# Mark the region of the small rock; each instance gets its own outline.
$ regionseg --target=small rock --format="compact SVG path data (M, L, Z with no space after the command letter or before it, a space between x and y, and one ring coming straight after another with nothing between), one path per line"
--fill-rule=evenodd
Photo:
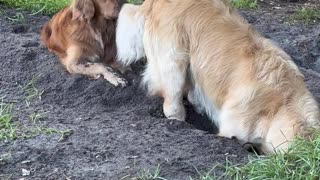
M29 176L30 175L30 171L26 169L22 169L22 176Z
M130 156L129 159L136 159L140 156Z
M22 161L21 164L27 164L31 162L30 160L24 160L26 161Z

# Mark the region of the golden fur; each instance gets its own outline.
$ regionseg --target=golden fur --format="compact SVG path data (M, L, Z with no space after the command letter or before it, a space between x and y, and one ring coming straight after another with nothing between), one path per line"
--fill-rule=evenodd
M264 153L272 153L276 150L286 150L295 135L308 136L307 129L320 127L318 106L316 102L304 84L304 78L289 56L281 49L271 41L263 37L224 0L147 0L138 8L126 4L121 11L124 15L121 19L125 19L125 11L129 20L132 9L137 9L136 13L144 18L144 23L139 25L144 27L143 44L148 63L144 76L144 80L151 94L161 95L164 99L163 109L167 118L185 120L185 112L182 102L183 90L187 83L192 82L188 95L189 100L199 112L204 112L219 126L219 135L230 138L235 137L243 144L249 142L258 145ZM122 63L127 59L120 59Z
M53 16L51 20L44 25L41 31L41 38L47 48L58 56L61 62L66 68L69 73L74 74L83 74L94 78L98 78L101 75L110 82L115 85L126 86L126 81L116 75L112 68L105 66L108 64L114 67L120 67L115 63L116 53L115 38L116 18L118 14L118 4L117 0L73 0L71 7L66 7Z

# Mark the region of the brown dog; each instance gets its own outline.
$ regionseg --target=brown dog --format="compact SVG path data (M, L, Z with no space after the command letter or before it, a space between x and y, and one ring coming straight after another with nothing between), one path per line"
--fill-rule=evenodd
M119 14L117 33L117 47L121 49L119 53L120 61L125 64L130 64L145 54L148 62L147 68L144 74L144 83L146 83L150 93L159 95L164 98L163 110L167 118L185 120L185 111L182 101L184 90L189 80L192 85L188 95L189 101L196 107L198 111L206 113L219 128L219 135L230 138L235 137L243 144L248 142L258 145L264 153L272 153L276 150L287 150L295 135L309 137L309 128L320 128L319 113L317 103L305 85L303 76L290 57L280 48L271 41L263 37L224 0L147 0L140 6L125 4ZM131 29L129 33L126 29ZM129 42L124 40L129 38Z
M73 0L71 7L66 7L53 16L51 20L44 25L41 31L41 38L47 48L58 56L61 62L66 68L69 73L74 74L81 74L89 76L93 78L97 78L101 75L112 84L116 86L120 85L125 87L126 81L118 76L107 64L113 67L119 67L115 62L116 55L115 36L116 19L119 11L118 3L117 0Z

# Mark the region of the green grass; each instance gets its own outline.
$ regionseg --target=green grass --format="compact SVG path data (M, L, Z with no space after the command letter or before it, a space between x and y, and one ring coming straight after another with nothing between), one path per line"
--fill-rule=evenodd
M24 24L25 22L25 17L22 13L18 12L17 14L16 12L16 15L11 17L7 16L5 16L7 19L15 23L17 23Z
M224 179L241 180L245 179L252 180L259 180L263 179L270 180L319 180L320 178L320 131L314 131L311 139L305 139L297 137L292 143L292 145L286 153L277 153L265 156L251 155L247 164L234 165L227 159L225 164L219 164L215 166L209 171L204 173L199 171L195 166L195 168L199 175L195 180L220 180ZM165 180L165 177L161 177L160 165L154 170L145 170L133 178L129 175L122 178L122 180L126 179L137 180L152 180L156 179ZM221 176L216 176L215 173L216 169L225 173ZM189 180L194 180L190 176Z
M127 1L128 3L137 4L138 5L143 3L143 0L129 0Z
M25 100L26 103L29 107L31 102L31 101L35 99L41 100L41 97L44 92L42 89L41 91L36 88L36 84L35 86L37 80L39 79L40 75L36 75L38 76L33 76L31 80L29 81L22 87L26 95Z
M56 134L60 136L59 140L57 141L62 141L67 137L73 133L71 130L60 130L53 128L49 128L41 124L40 119L44 118L45 113L39 113L35 112L30 115L29 116L29 121L31 125L31 128L26 129L23 135L24 138L31 138L41 134L49 135Z
M45 113L41 113L33 112L33 113L29 115L29 123L24 126L19 125L18 122L14 122L12 121L13 117L12 105L5 104L2 99L0 103L0 141L8 142L9 141L19 139L26 139L34 137L38 135L44 134L47 135L55 134L59 135L59 140L57 141L61 141L63 140L67 137L72 134L72 130L59 130L55 128L49 128L44 125L40 122L40 119L43 118Z
M6 6L12 7L23 10L27 10L31 12L32 14L36 14L40 13L47 14L51 15L55 13L64 7L70 4L71 0L0 0L0 3L3 4L8 5ZM142 4L143 0L128 0L129 3L138 4Z
M22 124L20 121L22 117L18 117L19 121L13 122L13 104L6 104L2 99L0 102L0 141L8 142L9 141L19 139L25 139L32 138L39 135L48 135L55 134L59 135L59 141L63 140L67 137L72 134L72 130L61 130L54 128L47 127L41 120L45 118L45 112L30 111L32 112L28 117L29 121L26 121ZM44 91L38 90L36 86L36 82L40 76L33 76L31 80L26 83L21 87L24 93L25 97L24 96L26 103L25 108L31 108L32 103L36 101L41 101L41 96Z
M319 20L320 20L320 7L316 8L310 8L304 7L294 13L291 18L291 21L301 21L306 24L309 24L314 23Z
M55 13L70 3L70 0L0 0L0 3L4 4L8 6L17 8L19 9L31 11L34 14L40 13L49 14L53 14Z
M231 3L234 7L242 9L252 9L257 8L257 0L231 0Z
M133 180L168 180L162 177L161 176L161 169L159 164L155 169L151 169L145 170L142 171L133 177L131 175L127 175L119 179L122 180L130 180L128 179Z
M12 120L13 117L12 112L12 105L4 103L3 100L1 100L0 105L0 140L7 141L11 139L16 139L17 137L17 126Z
M139 173L137 177L134 179L139 180L166 180L166 179L160 176L161 172L160 166L159 164L155 170L145 170L141 173Z
M282 154L277 153L272 155L266 156L255 156L250 158L249 162L245 165L233 165L229 162L221 168L225 169L225 174L221 177L214 177L207 174L201 175L200 179L203 180L226 179L234 179L238 180L247 179L253 180L268 179L279 179L283 180L300 179L311 180L320 179L320 132L316 132L312 140L305 140L301 138L297 138L294 142L292 147L286 153Z

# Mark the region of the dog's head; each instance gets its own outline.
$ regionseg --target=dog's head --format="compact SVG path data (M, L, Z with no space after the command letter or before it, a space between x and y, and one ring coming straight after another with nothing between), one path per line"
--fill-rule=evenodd
M118 0L73 0L72 6L73 12L73 19L88 20L90 20L96 16L102 16L107 19L113 19L117 17L119 12L119 5Z
M52 18L52 19L47 22L42 26L41 31L41 39L45 46L51 52L52 52L56 53L59 57L63 57L65 52L65 49L67 45L67 41L66 41L65 37L69 37L63 35L64 31L63 31L67 26L72 15L70 10L69 7L65 7L55 14Z

